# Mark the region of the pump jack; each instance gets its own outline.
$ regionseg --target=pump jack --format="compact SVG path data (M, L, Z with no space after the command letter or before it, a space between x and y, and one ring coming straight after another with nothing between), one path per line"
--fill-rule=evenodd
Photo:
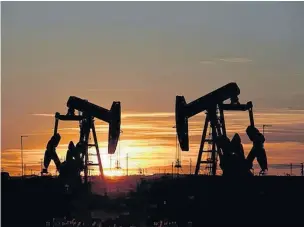
M121 109L120 102L113 102L110 111L87 101L71 95L67 103L68 111L66 115L61 115L57 112L55 115L55 122L54 133L48 144L44 159L44 168L42 173L48 173L47 170L51 160L53 160L60 175L66 179L72 178L75 176L79 178L82 171L84 172L84 182L88 183L88 166L93 165L99 167L100 177L104 178L101 159L98 144L94 121L94 117L109 123L108 150L108 154L114 154L115 152L120 134L121 114ZM67 163L68 161L61 163L56 152L56 148L58 145L61 137L58 132L58 128L59 120L64 121L79 121L80 133L79 141L76 147L76 153L72 159L80 162L74 163L79 165L75 168L69 168L72 166ZM88 151L89 147L95 147L98 163L96 164L89 161L89 153ZM89 144L89 137L92 129L94 144ZM75 110L78 110L79 114L75 116Z
M225 153L229 153L230 147L225 146L219 141L223 142L223 138L227 139L225 122L224 117L224 110L229 111L249 111L250 126L247 129L247 133L252 141L255 143L260 137L260 133L254 126L254 121L252 108L253 108L252 102L248 102L247 104L239 104L239 98L240 90L236 83L230 83L192 102L187 104L185 100L184 96L176 96L176 107L175 111L176 123L176 129L180 146L183 151L189 151L188 123L188 119L201 112L206 111L206 117L196 166L195 175L198 175L201 164L211 164L211 175L216 175L217 161L217 156L219 156L221 165L225 163L224 158ZM265 150L257 153L253 147L246 160L248 163L248 170L252 169L252 163L256 156L263 171L267 168L267 159ZM206 161L202 161L202 156L204 152L211 154L211 158L207 159ZM211 141L206 138L209 123L211 128ZM204 150L205 143L212 144L212 150ZM230 104L223 104L227 100L231 100ZM224 168L220 165L223 170L224 174Z

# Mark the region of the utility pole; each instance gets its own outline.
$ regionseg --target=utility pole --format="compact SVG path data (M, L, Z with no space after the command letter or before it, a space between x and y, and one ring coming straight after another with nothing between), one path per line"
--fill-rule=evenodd
M21 176L23 177L24 173L24 169L23 154L23 138L29 137L25 135L24 135L22 136L21 137Z
M40 160L41 170L40 172L42 177L43 173L43 159Z
M190 174L191 176L192 165L192 161L190 157Z
M263 137L264 135L264 128L267 127L272 127L272 125L263 124Z
M263 135L265 139L265 134L264 136L265 130L264 131L265 127L271 127L273 126L268 124L267 126L267 124L263 124Z
M128 177L128 154L127 152L126 159L126 174Z
M304 176L304 170L303 163L301 163L301 176Z
M120 136L119 139L119 149L117 153L117 160L116 165L116 169L121 169L120 164ZM120 133L123 134L123 132L124 131L120 130Z
M110 153L110 173L112 170L112 155Z
M292 163L290 163L290 174L292 177Z

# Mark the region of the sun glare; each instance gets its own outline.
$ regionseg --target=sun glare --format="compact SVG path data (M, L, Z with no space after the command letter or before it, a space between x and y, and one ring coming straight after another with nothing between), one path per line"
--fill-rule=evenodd
M127 175L125 174L123 169L113 169L111 170L104 170L104 175L110 177L115 177Z

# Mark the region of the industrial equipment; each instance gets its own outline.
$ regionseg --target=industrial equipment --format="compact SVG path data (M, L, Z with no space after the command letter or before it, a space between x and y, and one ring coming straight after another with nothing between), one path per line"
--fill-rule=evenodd
M93 165L99 167L100 176L103 178L103 170L94 122L94 118L96 118L106 122L109 124L108 149L108 154L114 154L115 152L120 134L121 114L121 107L120 102L113 102L110 111L80 98L71 95L67 103L68 111L66 115L61 115L58 111L55 115L55 121L54 134L48 143L44 158L44 168L42 173L46 173L51 160L53 160L61 177L68 179L80 177L80 174L83 170L85 183L88 181L88 167ZM64 121L78 121L80 129L80 138L75 148L73 141L70 142L69 149L67 153L67 160L61 164L56 152L56 148L58 145L61 138L60 134L58 132L58 128L59 120ZM88 151L89 147L95 147L98 163L96 164L89 161L89 153ZM94 144L89 144L90 132L93 134ZM75 113L76 109L79 113L77 116Z
M201 164L207 164L211 174L216 176L217 160L217 156L219 156L223 174L228 171L232 159L227 157L233 157L237 153L231 150L232 146L230 141L227 137L224 116L224 110L229 111L248 111L249 113L250 125L246 131L254 145L246 160L246 165L241 164L249 171L256 156L263 172L267 169L267 159L263 144L265 140L262 134L254 127L253 108L252 102L248 102L247 104L240 104L239 101L240 89L236 83L230 83L194 101L187 104L185 100L184 96L176 96L176 107L175 111L176 123L176 130L182 151L189 151L188 119L201 112L206 111L206 117L196 166L195 175L198 175ZM209 159L202 161L202 156L204 152L209 153ZM210 125L211 136L208 140L207 135L209 123ZM204 150L205 144L210 144L212 149ZM231 103L223 103L229 99ZM240 163L236 162L236 164L241 165Z

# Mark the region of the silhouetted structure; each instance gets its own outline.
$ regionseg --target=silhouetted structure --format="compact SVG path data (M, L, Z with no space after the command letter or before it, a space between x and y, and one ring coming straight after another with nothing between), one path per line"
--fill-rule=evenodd
M115 152L120 133L121 111L120 102L113 102L111 109L108 110L77 97L71 96L67 103L68 111L66 115L61 115L57 112L55 115L55 121L54 134L48 144L44 159L44 167L43 173L47 173L47 169L51 160L55 162L57 169L60 173L60 177L64 178L65 182L74 182L74 180L79 181L81 172L84 171L85 184L88 182L88 166L96 165L99 167L100 175L103 179L103 171L94 122L94 118L97 118L106 122L109 123L108 152L110 154L116 153ZM75 147L72 141L70 143L65 162L61 163L57 155L56 150L61 137L57 132L58 128L59 120L64 121L79 121L80 133L79 141ZM89 147L95 147L98 163L96 164L89 161L89 153L88 151ZM91 130L92 131L94 142L93 144L89 144L89 139ZM75 110L78 110L79 114L75 116Z
M249 154L248 155L247 159L251 166L249 167L252 168L252 165L253 161L255 158L256 157L259 164L261 168L261 170L260 174L263 174L268 168L266 152L264 148L264 145L265 139L264 135L260 133L258 129L252 126L249 126L246 131L247 134L249 138L253 143L253 146Z
M195 175L198 175L201 164L207 164L211 165L211 174L216 176L217 160L218 155L220 159L220 165L225 175L243 175L248 173L248 167L250 170L250 164L244 164L245 162L240 142L235 139L231 145L230 141L227 137L224 116L224 110L229 111L248 111L249 113L250 126L248 130L251 141L253 141L253 148L247 161L251 162L256 156L263 172L267 167L267 160L265 151L263 147L264 142L259 132L254 126L254 122L252 108L253 106L251 101L246 104L239 104L239 98L240 90L236 83L230 83L222 87L192 102L187 104L183 96L176 96L176 107L175 111L176 117L176 128L179 141L182 151L189 151L188 124L188 119L193 116L203 111L206 111L206 116L201 143L199 151L195 173ZM210 123L211 139L206 138L209 125ZM209 153L209 158L206 160L202 160L203 153ZM208 150L204 150L205 144L210 144L213 146ZM230 99L230 104L224 103L224 102Z

